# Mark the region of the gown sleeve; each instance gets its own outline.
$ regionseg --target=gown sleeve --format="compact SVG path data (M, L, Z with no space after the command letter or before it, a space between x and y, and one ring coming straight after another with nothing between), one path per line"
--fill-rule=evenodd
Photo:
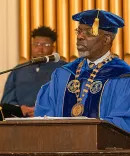
M15 72L11 72L7 79L4 89L3 97L2 97L1 101L2 105L4 103L14 104L17 104L16 91L16 85L15 76Z
M111 80L107 83L104 89L104 90L100 107L101 114L101 118L108 121L109 122L123 129L128 132L130 132L130 78L120 78L122 79L117 79Z
M56 70L52 75L51 81L46 84L42 86L37 96L37 98L35 106L34 116L55 116L55 107L57 95L57 79Z

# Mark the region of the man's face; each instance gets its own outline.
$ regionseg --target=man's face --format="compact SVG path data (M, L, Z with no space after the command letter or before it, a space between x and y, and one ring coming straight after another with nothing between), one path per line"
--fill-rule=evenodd
M104 41L104 32L103 30L99 30L99 35L97 36L93 36L91 32L91 27L85 24L80 24L76 30L77 34L77 48L80 56L84 56L91 60L92 61L94 61L99 58L103 55L102 53Z
M42 56L51 55L53 51L53 41L48 37L35 37L34 39L33 37L32 46L32 57L38 57Z

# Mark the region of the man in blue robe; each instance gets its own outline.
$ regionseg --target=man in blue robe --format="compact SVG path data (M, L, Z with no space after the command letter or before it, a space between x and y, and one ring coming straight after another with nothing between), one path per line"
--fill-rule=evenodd
M34 114L34 107L36 99L37 94L42 85L46 83L51 79L51 75L53 71L57 68L63 66L61 65L67 64L63 61L61 60L58 62L51 62L44 64L45 63L36 64L22 68L21 68L10 73L10 74L5 85L4 93L1 102L3 104L11 104L20 106L23 114L25 116L33 116ZM45 26L41 26L36 29L33 30L31 36L33 40L32 43L32 49L31 54L33 58L46 56L52 54L54 50L54 43L57 39L57 35L55 31L54 31L50 28Z
M43 86L40 90L36 101L35 110L35 116L45 116L64 117L68 117L85 116L89 118L99 118L107 121L123 129L128 132L130 132L130 71L130 67L124 61L120 59L115 55L111 54L110 50L118 29L124 26L124 22L122 18L112 13L101 10L90 10L81 12L72 16L73 20L78 21L80 26L76 29L77 37L77 47L79 54L83 56L68 64L58 69L56 69L52 75L51 81Z

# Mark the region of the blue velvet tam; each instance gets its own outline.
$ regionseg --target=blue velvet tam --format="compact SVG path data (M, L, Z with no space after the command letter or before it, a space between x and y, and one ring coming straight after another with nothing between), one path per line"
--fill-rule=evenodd
M79 21L80 24L86 24L90 26L92 26L94 22L95 18L97 18L98 15L99 21L99 29L104 29L102 30L108 31L113 33L117 33L118 28L120 28L124 26L124 20L120 17L110 12L109 12L102 10L86 10L88 11L81 12L76 14L72 16L72 19L76 21Z

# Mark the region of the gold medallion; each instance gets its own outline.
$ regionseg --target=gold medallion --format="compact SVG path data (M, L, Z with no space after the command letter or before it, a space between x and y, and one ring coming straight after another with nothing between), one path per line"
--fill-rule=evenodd
M77 117L78 116L82 116L83 112L84 112L84 108L83 104L80 104L79 103L75 104L72 108L71 112L71 116Z
M68 83L67 88L71 93L75 93L76 91L80 86L80 82L77 80L72 80Z
M102 82L100 81L95 81L91 84L90 91L93 95L94 94L98 93L102 88Z

